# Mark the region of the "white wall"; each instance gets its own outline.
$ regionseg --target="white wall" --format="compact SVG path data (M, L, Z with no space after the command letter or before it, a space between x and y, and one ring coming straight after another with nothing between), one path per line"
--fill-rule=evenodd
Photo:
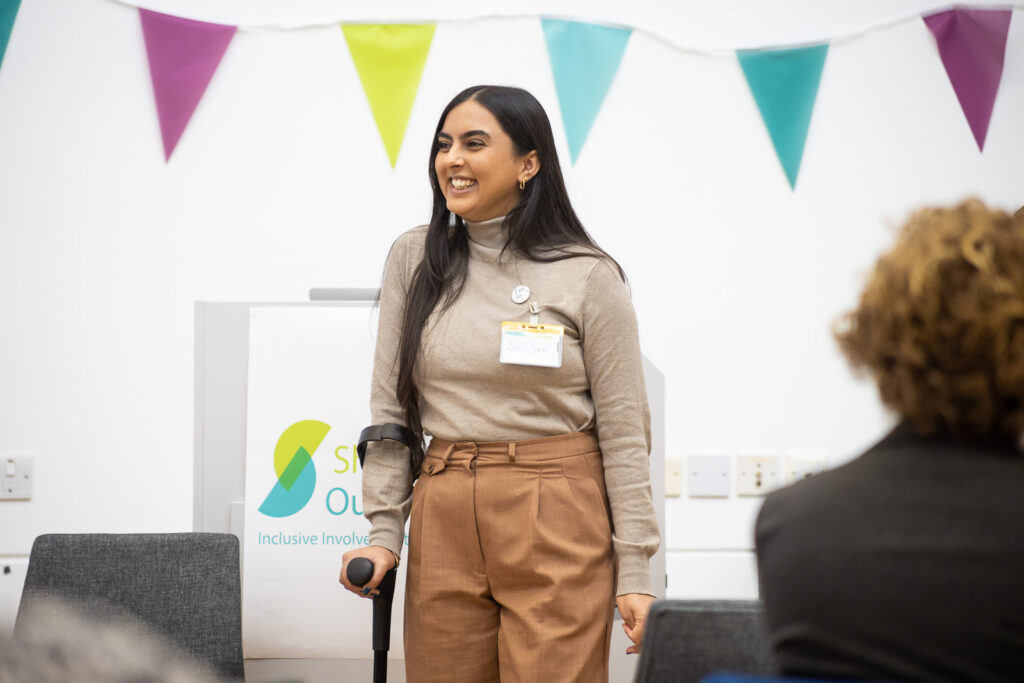
M828 334L831 321L853 303L863 276L911 208L975 195L1008 209L1024 203L1024 19L1019 8L1012 23L1004 75L984 154L979 154L926 28L919 20L892 23L833 45L827 60L796 191L790 191L739 67L728 54L683 51L650 33L636 33L578 163L569 160L540 25L534 16L439 24L397 167L391 170L339 28L239 31L169 164L164 161L138 17L131 7L108 0L26 0L22 5L0 73L0 450L36 454L36 492L32 502L0 502L0 556L24 556L38 533L172 531L191 528L193 304L194 300L303 300L310 286L376 287L388 246L401 231L426 219L430 201L425 179L429 140L440 109L461 88L480 81L521 85L535 93L551 114L575 206L596 239L620 260L631 279L645 352L667 376L668 455L821 448L839 463L875 439L887 424L870 387L851 379ZM650 0L634 3L544 3L547 13L634 21L683 46L746 47L856 32L941 3L907 0L865 3L793 1L662 4ZM744 595L753 592L750 528L759 500L696 501L684 498L668 501L669 596ZM163 1L148 7L219 21L289 22L278 3ZM374 11L415 18L496 14L508 4L395 3ZM310 0L294 5L295 21L336 17L337 4Z

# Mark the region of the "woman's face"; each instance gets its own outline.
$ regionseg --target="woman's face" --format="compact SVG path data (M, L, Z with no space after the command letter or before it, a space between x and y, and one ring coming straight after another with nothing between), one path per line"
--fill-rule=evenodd
M448 210L466 220L481 221L505 215L518 205L521 195L519 180L532 178L539 168L536 150L519 156L510 137L503 131L497 120L484 106L472 99L458 105L449 112L438 135L438 150L434 163L439 185L445 198Z

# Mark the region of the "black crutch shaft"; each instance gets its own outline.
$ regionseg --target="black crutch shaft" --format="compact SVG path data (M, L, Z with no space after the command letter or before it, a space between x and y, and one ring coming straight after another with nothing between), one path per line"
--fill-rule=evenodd
M386 683L387 653L390 647L391 616L397 571L396 567L386 573L377 588L380 594L373 599L372 645L374 652L374 683ZM352 584L362 586L369 582L374 573L373 563L369 559L360 557L351 561L346 568L347 577Z

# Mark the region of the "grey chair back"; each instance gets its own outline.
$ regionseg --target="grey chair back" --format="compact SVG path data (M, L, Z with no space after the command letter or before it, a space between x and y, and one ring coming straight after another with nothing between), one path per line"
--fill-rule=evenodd
M762 608L758 601L695 601L665 600L656 602L652 607L646 622L643 649L633 683L696 683L708 673L721 670L772 676L776 671L763 620Z
M103 610L103 604L122 609L165 636L187 654L210 667L221 677L244 678L241 638L241 599L238 539L230 534L196 533L172 534L92 534L44 535L36 538L32 550L15 628L16 638L21 624L37 603L55 599L62 602L79 603L88 610Z

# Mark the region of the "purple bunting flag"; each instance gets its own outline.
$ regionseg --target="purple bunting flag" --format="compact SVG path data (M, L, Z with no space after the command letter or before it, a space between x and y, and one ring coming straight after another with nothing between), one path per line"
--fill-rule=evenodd
M979 148L983 149L1003 70L1008 31L1012 13L1010 9L954 9L923 17L924 21L935 37L943 64Z
M169 159L208 85L238 27L196 21L139 8L165 153L165 160Z

